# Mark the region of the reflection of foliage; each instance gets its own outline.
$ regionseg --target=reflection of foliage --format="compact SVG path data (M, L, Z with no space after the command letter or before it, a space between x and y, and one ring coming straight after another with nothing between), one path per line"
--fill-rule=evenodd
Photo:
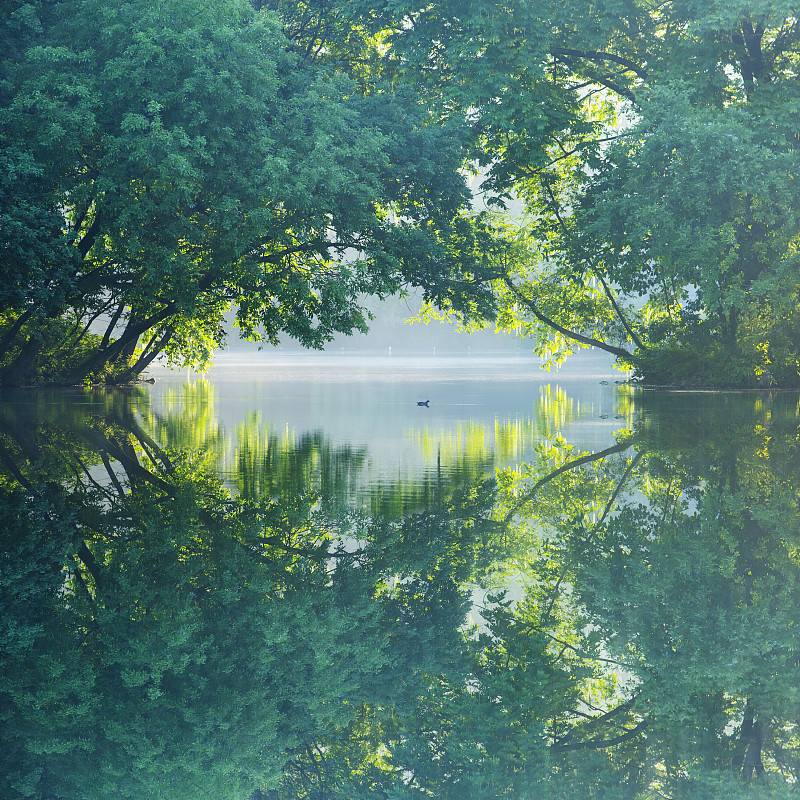
M607 695L574 710L580 717L562 720L559 734L554 727L551 754L570 755L571 766L558 768L559 773L591 783L589 773L623 776L625 791L596 790L601 797L687 797L741 795L744 781L756 797L777 779L796 780L797 638L793 628L800 612L800 572L796 554L798 534L797 440L798 430L796 399L751 403L741 397L696 399L678 396L665 405L645 399L642 420L632 438L603 453L575 457L562 442L541 451L539 462L499 475L504 502L499 508L531 552L525 601L514 612L519 619L537 607L536 625L553 639L553 646L605 667Z
M557 438L541 445L535 462L501 472L495 517L509 525L508 550L523 582L522 598L515 604L492 597L483 612L485 623L467 643L465 674L455 683L434 675L412 718L398 721L389 749L407 781L403 796L604 798L788 797L797 775L797 636L794 629L799 614L797 400L749 403L747 398L693 401L679 397L665 407L645 400L643 421L628 438L602 452L582 455Z
M788 406L780 396L768 408L757 400L757 415L749 414L746 401L727 400L718 416L703 415L707 423L716 418L725 435L691 438L699 426L686 423L675 431L647 425L641 435L642 446L659 448L648 460L651 483L645 499L625 503L602 534L603 544L592 553L584 552L581 580L600 626L616 632L616 650L622 641L641 658L640 674L655 722L670 732L672 740L665 762L673 765L663 782L667 789L707 782L731 768L746 780L771 773L796 779L794 727L798 714L795 622L800 612L800 572L796 551L798 536L798 457L794 445L799 431L794 399ZM673 409L661 407L660 418L666 420Z
M303 434L297 442L289 431L280 436L263 425L258 415L252 415L237 431L237 445L235 457L236 486L245 498L275 498L311 492L328 497L348 497L353 493L358 475L366 456L365 451L346 446L335 448L330 445L321 431Z
M406 486L386 487L369 511L332 501L309 488L348 489L338 458L358 470L358 453L339 453L319 435L292 447L279 441L275 462L258 461L276 442L256 443L243 463L241 493L232 496L220 482L213 453L161 444L143 431L124 402L97 395L95 413L14 428L11 412L2 417L0 515L9 522L0 539L2 773L1 796L16 800L195 798L199 790L218 798L361 800L368 798L525 798L647 800L652 798L789 797L798 771L798 642L795 630L800 608L798 548L798 408L791 398L737 398L644 397L636 426L603 452L581 453L556 436L542 442L530 463L499 472L496 483L464 469L433 478L411 504ZM493 585L516 576L508 590L488 592L477 626L466 627L471 582Z
M147 408L146 423L154 438L168 446L193 449L219 450L223 440L223 434L215 413L214 392L209 382L203 379L198 379L191 383L182 384L179 391L174 388L165 391L162 403L164 409L159 415Z
M0 493L3 517L12 520L2 539L3 662L0 702L6 745L3 749L3 798L96 798L197 797L198 785L212 797L244 797L258 789L330 795L339 780L314 754L362 751L363 765L347 772L349 783L377 768L381 748L369 743L375 715L411 702L422 693L426 675L447 673L459 657L467 598L461 587L471 571L471 543L478 536L492 492L473 492L441 503L440 508L398 520L370 520L321 506L314 495L299 494L276 501L231 496L220 484L207 455L162 449L139 429L130 414L113 417L84 417L60 432L55 424L21 432L4 425L4 470L9 476Z

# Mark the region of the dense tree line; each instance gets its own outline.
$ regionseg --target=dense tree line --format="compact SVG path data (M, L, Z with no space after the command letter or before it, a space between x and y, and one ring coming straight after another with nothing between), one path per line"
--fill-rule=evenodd
M416 285L432 300L445 297L465 309L476 302L473 225L460 215L467 201L461 140L448 126L436 125L411 86L382 73L379 43L365 18L344 15L343 9L286 4L256 9L242 0L218 3L76 2L14 2L1 24L0 117L2 156L0 279L0 370L5 386L44 381L122 383L134 377L161 354L175 364L202 364L222 341L221 315L233 304L242 335L274 343L284 334L314 348L335 333L365 329L365 315L357 299L365 294L386 295Z
M797 99L800 38L797 3L789 2L585 2L452 2L409 7L409 24L397 33L397 47L424 82L428 91L472 124L475 161L488 173L484 185L498 205L514 195L522 199L528 215L519 224L498 221L498 239L487 255L497 269L494 285L501 326L531 336L540 355L557 363L577 347L593 346L609 351L651 383L726 386L796 386L800 383L799 220Z
M342 3L226 0L212 8L190 3L13 0L1 23L0 372L4 383L129 381L160 355L175 364L202 364L222 342L221 315L233 305L242 335L272 343L285 335L317 348L334 333L365 329L368 320L359 298L421 287L431 310L470 325L497 318L501 327L528 335L539 355L556 363L580 345L606 349L651 382L715 385L798 385L798 92L800 32L793 2L748 3L540 2ZM527 209L523 220L471 211L466 168L482 173L482 190L497 208L518 197Z

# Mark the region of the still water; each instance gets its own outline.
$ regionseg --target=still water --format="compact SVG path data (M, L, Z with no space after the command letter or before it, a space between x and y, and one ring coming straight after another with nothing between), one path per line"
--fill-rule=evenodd
M796 797L800 764L800 522L800 413L797 394L654 393L631 389L600 362L551 376L526 358L394 359L304 356L253 362L224 361L207 376L158 372L156 384L123 391L13 392L0 397L0 645L0 798L45 800L254 800L294 798L607 799Z

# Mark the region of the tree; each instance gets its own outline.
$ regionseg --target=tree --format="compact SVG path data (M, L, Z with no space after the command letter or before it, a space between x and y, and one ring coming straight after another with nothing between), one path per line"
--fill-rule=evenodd
M0 119L3 173L0 266L0 373L4 384L130 380L161 354L172 363L201 365L222 341L221 315L233 303L243 336L275 343L282 334L318 348L334 333L365 329L360 294L388 295L408 285L421 286L429 300L487 307L475 274L474 225L459 213L467 199L459 140L449 129L436 126L410 87L383 79L374 57L368 66L361 57L372 45L368 29L333 6L321 10L327 37L307 43L298 5L256 9L242 0L213 4L73 1L58 4L14 2L0 29L3 44Z
M456 2L407 8L410 23L396 32L398 49L450 115L461 112L472 124L475 162L485 171L484 187L500 205L514 193L523 199L528 215L491 256L496 272L495 289L503 326L531 334L541 355L559 361L576 347L594 346L609 351L649 382L692 385L798 385L798 238L797 133L793 118L797 101L800 37L794 5L782 2L721 4L581 2L543 3L520 0L509 4Z

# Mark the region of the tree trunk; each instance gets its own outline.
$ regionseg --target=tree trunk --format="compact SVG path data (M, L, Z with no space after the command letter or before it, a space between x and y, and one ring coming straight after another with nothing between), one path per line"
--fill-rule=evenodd
M529 298L516 286L508 275L503 275L504 281L514 295L534 316L537 320L568 338L584 345L596 347L612 354L625 361L632 362L636 361L634 354L624 349L596 339L592 337L588 337L566 328L545 315L538 309L533 301Z
M160 312L138 322L133 327L129 324L121 337L105 349L97 351L68 373L63 381L68 384L80 383L86 376L101 369L107 364L115 360L133 343L133 348L141 334L172 316L176 312L171 308L165 308Z
M20 315L11 327L5 334L0 342L0 357L2 357L10 346L24 324L30 319L32 312L29 310Z
M147 368L152 361L161 353L174 333L174 326L169 326L158 340L152 340L135 364L114 377L109 383L120 384L125 383L133 377L138 375Z
M21 350L14 361L4 371L0 380L0 385L11 387L18 386L24 383L24 379L29 369L42 347L42 342L38 338L30 337Z

